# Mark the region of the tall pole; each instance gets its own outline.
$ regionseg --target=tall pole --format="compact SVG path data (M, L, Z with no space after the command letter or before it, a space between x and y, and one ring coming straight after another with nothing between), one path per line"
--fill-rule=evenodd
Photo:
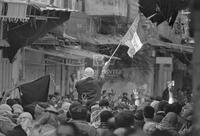
M4 20L0 19L0 47L4 47L3 40L3 21ZM1 59L2 56L0 56ZM1 55L1 52L0 54Z
M195 48L193 54L193 59L192 63L193 67L193 93L195 106L194 107L194 118L193 123L194 125L193 134L191 135L196 136L200 136L200 101L200 66L200 31L200 12L200 1L198 0L193 0L192 9L192 25L194 28L194 32L193 32L195 40Z
M122 42L120 40L120 42L116 48L111 56L108 61L109 63L111 60L112 59L119 48L121 46Z

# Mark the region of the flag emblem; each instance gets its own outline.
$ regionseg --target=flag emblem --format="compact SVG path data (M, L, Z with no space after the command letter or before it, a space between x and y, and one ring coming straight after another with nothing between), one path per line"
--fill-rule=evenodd
M139 21L140 19L139 14L135 19L131 26L125 35L122 40L122 44L123 43L129 47L128 52L127 52L130 57L132 58L136 53L137 52L141 49L143 45L141 41L139 36L138 35L138 31L137 33Z

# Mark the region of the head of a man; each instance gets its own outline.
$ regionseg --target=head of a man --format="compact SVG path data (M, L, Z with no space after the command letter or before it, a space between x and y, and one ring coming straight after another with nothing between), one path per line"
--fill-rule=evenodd
M100 114L100 120L101 122L108 123L109 119L110 119L114 116L112 112L105 110L106 111L102 111Z
M103 99L99 101L99 105L101 108L105 107L109 107L109 101L107 99Z
M76 125L70 122L63 122L57 127L56 132L57 136L75 136L79 135L79 130Z
M53 105L57 103L57 96L53 94L54 95L49 95L49 103Z
M24 129L24 127L28 127L31 123L33 119L32 115L28 112L24 112L20 114L17 120L17 124L22 126Z
M23 111L23 107L22 106L18 104L15 104L12 106L13 112L15 115L20 115Z
M87 108L81 104L77 102L76 102L72 104L71 104L69 108L69 112L71 117L72 117L73 120L83 120L83 121L87 120L87 114L88 116L87 112Z
M122 97L127 97L128 95L127 91L126 93L125 91L122 95L124 96Z
M95 73L93 69L91 67L87 67L84 71L84 78L93 77L94 77Z
M154 108L150 106L146 106L144 109L143 113L145 118L148 119L153 119L154 117L154 112L155 112Z
M128 128L134 125L134 114L130 111L123 111L119 113L115 116L115 123L117 128Z

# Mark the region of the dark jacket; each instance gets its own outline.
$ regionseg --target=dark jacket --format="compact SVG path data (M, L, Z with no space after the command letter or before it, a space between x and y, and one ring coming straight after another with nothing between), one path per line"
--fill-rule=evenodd
M102 78L98 79L95 79L90 77L85 79L84 79L77 82L75 86L75 89L76 87L78 94L78 98L80 102L82 98L82 96L83 94L87 96L86 97L88 101L90 104L100 100L102 87L104 83L104 80Z
M15 127L14 128L13 130L8 132L7 136L27 136L26 132L24 131L20 125L19 125Z

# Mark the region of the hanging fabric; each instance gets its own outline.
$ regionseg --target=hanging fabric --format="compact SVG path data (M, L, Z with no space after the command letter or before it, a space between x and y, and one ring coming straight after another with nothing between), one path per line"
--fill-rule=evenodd
M0 2L0 19L2 17L3 9L3 2Z
M26 17L27 7L28 5L25 3L19 3L9 2L8 4L7 17L9 22L15 22L19 21L24 22L28 21L28 18Z

